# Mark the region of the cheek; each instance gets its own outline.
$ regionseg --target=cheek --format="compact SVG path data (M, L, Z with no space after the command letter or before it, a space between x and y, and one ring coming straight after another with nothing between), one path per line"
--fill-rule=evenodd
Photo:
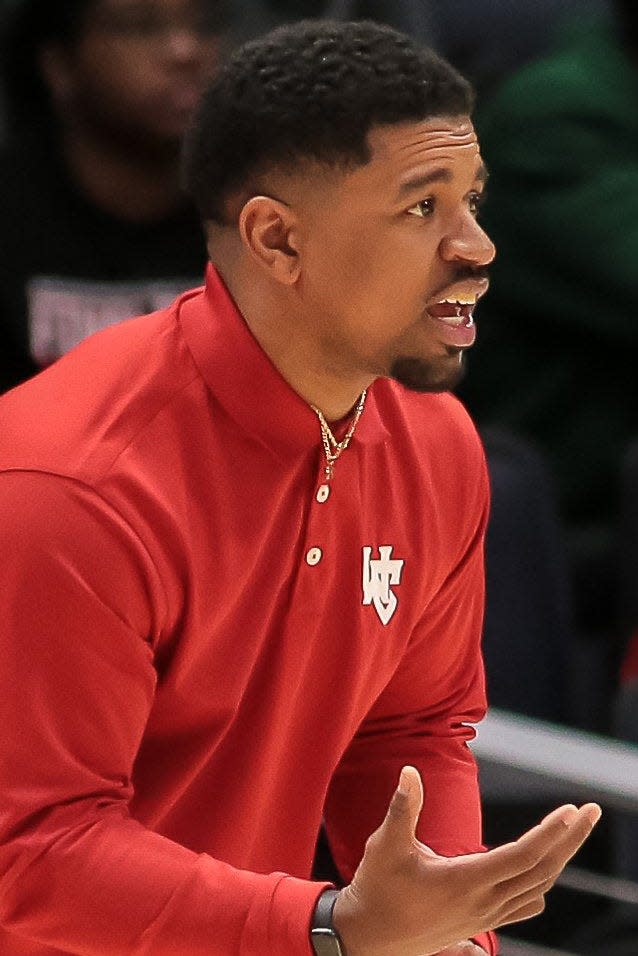
M318 238L317 247L317 254L322 258L325 281L353 299L370 295L374 289L377 296L388 283L389 272L392 265L392 257L388 255L388 249L382 238L363 227L354 233L336 228Z
M378 286L388 288L391 295L401 298L409 298L414 295L421 296L427 293L428 286L436 282L436 274L439 270L439 238L433 229L426 228L422 223L400 220L376 229L362 230L357 239L340 243L339 256L343 264L352 272L360 271Z
M365 229L365 216L353 219L362 226L352 232L352 216L344 226L333 219L328 226L327 220L315 231L309 250L309 273L314 292L313 297L319 308L334 315L339 314L348 325L364 324L371 339L380 337L386 340L389 333L401 334L406 327L417 321L431 290L438 280L435 275L436 243L433 236L426 236L422 230L406 228L405 222L389 226L372 223Z

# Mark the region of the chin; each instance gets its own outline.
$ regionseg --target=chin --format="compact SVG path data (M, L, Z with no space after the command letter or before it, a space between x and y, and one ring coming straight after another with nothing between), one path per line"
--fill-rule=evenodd
M420 392L443 392L452 390L460 384L465 374L465 364L462 351L454 350L453 361L446 367L419 359L406 357L395 360L390 370L390 377L409 390Z

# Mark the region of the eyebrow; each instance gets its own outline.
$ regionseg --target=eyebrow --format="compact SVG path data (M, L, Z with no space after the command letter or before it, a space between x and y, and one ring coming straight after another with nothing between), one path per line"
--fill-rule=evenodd
M401 183L399 190L399 199L420 189L436 183L449 183L453 178L453 173L448 167L438 167L425 174L417 175ZM487 181L489 173L484 163L479 166L474 178L479 182L483 184Z

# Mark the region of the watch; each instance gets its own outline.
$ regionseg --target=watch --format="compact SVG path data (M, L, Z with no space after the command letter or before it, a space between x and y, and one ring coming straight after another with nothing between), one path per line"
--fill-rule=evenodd
M315 956L346 956L345 950L338 933L333 925L332 918L333 909L339 892L334 889L325 889L319 898L314 911L311 925L310 938Z

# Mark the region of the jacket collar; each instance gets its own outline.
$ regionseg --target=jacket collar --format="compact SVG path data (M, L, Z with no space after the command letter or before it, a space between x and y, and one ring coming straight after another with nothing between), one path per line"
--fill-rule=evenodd
M285 457L321 445L320 426L315 412L289 385L253 336L215 267L208 264L205 287L183 297L178 305L179 319L185 339L200 371L210 390L237 424L263 444ZM381 441L389 435L381 419L374 384L368 391L365 407L351 443L368 444Z

